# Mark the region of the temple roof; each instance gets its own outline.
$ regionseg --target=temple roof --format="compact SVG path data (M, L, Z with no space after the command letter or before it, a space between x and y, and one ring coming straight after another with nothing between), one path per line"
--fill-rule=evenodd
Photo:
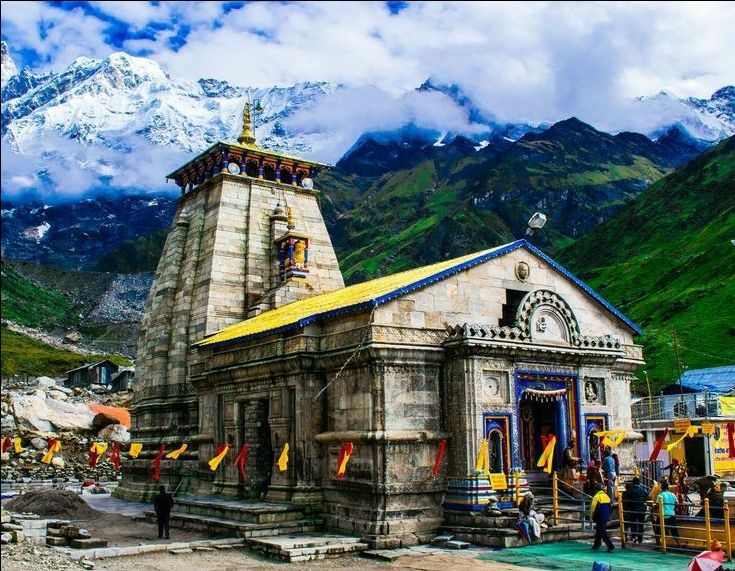
M367 310L379 306L408 293L523 247L538 256L603 306L637 334L643 334L640 328L582 281L527 241L523 239L502 246L398 273L307 298L265 312L224 329L194 344L199 347L216 347L299 328L324 319Z

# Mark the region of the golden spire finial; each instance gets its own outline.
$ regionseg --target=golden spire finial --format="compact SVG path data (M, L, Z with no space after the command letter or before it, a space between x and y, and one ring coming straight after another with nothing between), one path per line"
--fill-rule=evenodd
M287 227L290 231L296 227L296 216L294 211L292 207L287 207Z
M239 144L255 146L256 139L252 132L252 127L250 107L250 102L246 101L243 113L243 129L241 134L237 140Z

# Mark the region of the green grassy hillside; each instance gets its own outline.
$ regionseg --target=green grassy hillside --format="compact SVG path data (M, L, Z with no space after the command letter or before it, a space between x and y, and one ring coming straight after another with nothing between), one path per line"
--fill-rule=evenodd
M735 247L730 241L735 238L735 138L730 138L708 152L655 183L633 203L622 208L617 215L556 255L557 259L575 272L645 329L642 341L649 376L653 385L658 386L674 381L678 376L672 342L672 327L676 328L683 364L690 369L735 363Z
M73 322L72 302L61 292L51 288L45 288L21 275L11 265L3 261L1 266L2 286L2 317L17 324L33 327L42 327L48 329Z
M82 355L54 347L3 327L1 331L2 358L0 368L3 377L15 375L48 376L63 376L64 372L87 363L95 362L107 358L122 366L130 366L131 362L118 355Z

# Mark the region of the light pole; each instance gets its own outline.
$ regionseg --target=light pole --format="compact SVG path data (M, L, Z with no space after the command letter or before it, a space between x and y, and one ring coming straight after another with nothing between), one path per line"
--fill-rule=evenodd
M653 417L652 416L652 400L651 393L650 384L647 372L647 370L644 370L643 373L645 376L647 386L648 394L648 402L649 418Z

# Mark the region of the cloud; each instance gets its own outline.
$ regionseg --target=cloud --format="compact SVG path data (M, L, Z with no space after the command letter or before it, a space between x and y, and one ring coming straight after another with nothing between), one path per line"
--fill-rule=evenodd
M35 53L40 67L60 69L81 55L100 58L120 49L155 59L176 79L219 78L240 86L267 87L306 81L331 81L343 88L283 122L288 128L326 133L319 158L333 161L365 131L393 129L410 122L431 129L471 132L477 128L451 99L438 93L417 93L414 89L430 76L436 83L457 84L482 112L502 122L551 122L574 115L601 129L651 131L664 120L652 106L633 105L632 98L666 89L680 96L706 97L723 85L735 83L735 51L730 47L735 21L735 3L583 2L295 2L97 2L80 3L2 2L3 38L9 41L11 53ZM115 169L114 184L159 188L162 165L148 162L159 151L143 142L126 140L141 167ZM49 139L76 157L72 172L84 187L101 183L89 166L106 160L98 148L63 147L61 139ZM18 192L26 182L28 169L12 172L3 165L3 181ZM48 174L53 181L62 172Z
M51 203L76 199L89 193L103 193L107 191L143 193L175 192L179 189L165 182L164 175L186 161L186 153L179 151L155 146L136 136L126 136L119 140L121 152L110 153L110 149L99 144L83 145L49 131L31 156L17 154L4 139L1 148L0 178L5 199L31 195Z

